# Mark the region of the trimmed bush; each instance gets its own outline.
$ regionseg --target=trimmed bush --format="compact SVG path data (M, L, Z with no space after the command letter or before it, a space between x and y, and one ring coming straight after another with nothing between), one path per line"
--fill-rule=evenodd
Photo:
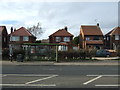
M61 60L71 60L84 59L88 59L86 58L92 59L93 55L94 57L96 53L96 49L81 49L77 51L59 51L58 54L58 59Z

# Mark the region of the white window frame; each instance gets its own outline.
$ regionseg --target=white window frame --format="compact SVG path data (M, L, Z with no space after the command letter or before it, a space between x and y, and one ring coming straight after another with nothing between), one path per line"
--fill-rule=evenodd
M65 42L70 42L70 37L64 37L63 40Z
M59 46L58 49L58 51L68 51L68 46Z
M115 35L115 40L119 40L119 35Z
M23 41L29 41L29 37L27 36L23 36Z
M58 42L62 41L61 40L61 37L55 37L55 41Z

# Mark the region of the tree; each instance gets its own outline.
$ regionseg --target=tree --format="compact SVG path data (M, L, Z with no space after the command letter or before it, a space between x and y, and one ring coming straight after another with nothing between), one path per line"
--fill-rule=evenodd
M33 35L37 37L43 33L42 28L39 22L38 22L36 26L34 24L32 27L28 27L28 29Z
M72 40L73 44L78 45L79 43L79 36L75 36L77 37L74 37L73 42Z

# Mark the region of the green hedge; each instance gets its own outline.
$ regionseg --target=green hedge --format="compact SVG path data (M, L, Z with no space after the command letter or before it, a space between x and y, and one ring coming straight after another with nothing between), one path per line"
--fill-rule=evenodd
M67 59L69 60L72 59L70 60L75 59L88 59L86 58L92 59L93 55L94 57L96 53L96 50L94 49L81 49L78 51L59 51L58 54L58 58L59 60L63 60Z

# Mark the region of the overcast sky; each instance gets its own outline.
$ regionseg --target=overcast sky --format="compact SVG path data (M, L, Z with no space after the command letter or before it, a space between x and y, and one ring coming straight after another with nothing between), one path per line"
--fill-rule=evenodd
M109 31L117 26L118 26L118 2L37 2L35 0L31 1L30 0L26 2L26 0L22 1L12 0L2 0L0 4L0 12L1 10L0 17L0 25L4 25L7 26L8 31L10 34L10 27L12 26L18 29L19 28L22 26L28 28L26 27L30 27L34 25L37 25L38 22L40 22L44 32L39 38L40 39L47 39L49 35L53 33L59 29L64 28L64 26L66 26L68 27L68 31L75 36L79 35L81 25L96 25L97 22L99 22L101 28L104 34L105 34Z

